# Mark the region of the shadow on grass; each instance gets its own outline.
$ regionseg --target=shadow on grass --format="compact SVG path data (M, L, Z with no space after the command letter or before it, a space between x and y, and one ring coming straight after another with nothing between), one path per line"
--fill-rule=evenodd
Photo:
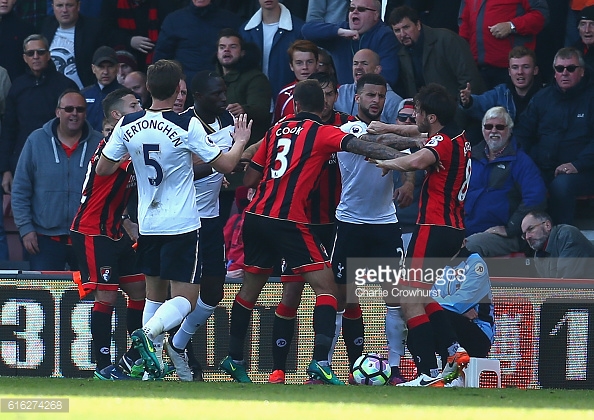
M42 397L50 396L132 398L167 398L200 400L249 401L327 403L422 406L507 407L518 409L544 408L555 409L594 409L594 390L531 390L509 389L470 389L454 388L450 389L420 388L347 386L343 387L331 386L251 384L247 385L228 382L184 383L177 381L145 382L137 381L99 381L87 379L41 378L21 377L1 377L0 382L0 394L7 395Z

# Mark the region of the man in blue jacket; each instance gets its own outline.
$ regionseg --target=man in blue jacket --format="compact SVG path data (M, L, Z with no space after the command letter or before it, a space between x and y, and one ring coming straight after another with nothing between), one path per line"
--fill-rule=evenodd
M571 224L574 216L576 197L594 193L594 134L594 84L580 52L574 48L561 48L554 58L555 83L539 91L532 99L516 126L515 134L520 144L540 169L549 193L548 211L555 224Z
M500 84L490 90L479 95L472 93L473 84L467 83L466 88L460 91L460 106L466 115L476 120L482 120L486 111L493 107L498 106L504 107L515 123L517 123L521 114L525 109L535 93L541 89L537 79L539 68L536 63L536 55L533 51L523 46L516 46L509 52L509 66L508 71L510 80L506 83Z
M367 48L377 52L380 56L381 73L393 89L395 90L399 72L398 51L398 43L395 36L389 27L384 24L380 17L381 13L381 2L377 0L352 0L349 7L348 20L339 25L320 21L307 22L301 30L304 38L312 41L329 51L335 62L339 84L353 83L353 76L351 71L354 54L361 49Z
M261 7L251 18L248 22L241 26L240 33L245 42L253 42L258 46L261 52L261 70L268 78L272 87L272 98L276 98L282 87L294 80L294 75L289 66L286 65L288 49L295 40L302 38L301 31L304 22L292 14L287 7L275 0L259 0Z
M512 136L513 122L510 116L503 107L494 107L487 111L483 119L483 133L484 141L472 148L472 172L464 206L465 212L465 222L467 237L465 246L471 252L475 252L484 257L495 257L521 251L522 247L521 234L521 221L530 210L543 209L546 204L546 189L539 170L527 154L519 148Z
M86 120L86 100L78 91L68 90L60 96L55 111L56 116L29 136L24 146L16 168L12 198L12 204L14 219L29 257L31 270L65 270L67 261L71 270L76 270L77 266L70 240L70 226L79 206L88 162L95 151L102 137L100 133L94 131Z

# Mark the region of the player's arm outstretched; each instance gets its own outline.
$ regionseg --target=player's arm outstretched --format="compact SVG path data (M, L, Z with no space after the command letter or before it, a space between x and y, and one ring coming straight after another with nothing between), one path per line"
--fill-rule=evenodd
M209 163L212 167L220 173L231 173L239 162L245 147L245 146L249 140L251 133L251 129L253 121L251 120L247 123L247 114L241 114L235 121L235 129L232 135L234 140L234 144L228 152L222 153L215 159Z
M342 149L349 152L361 155L378 160L383 160L394 159L400 156L404 156L405 154L400 152L394 148L368 140L362 139L367 136L367 134L363 134L361 138L353 137L348 139L348 141L343 144ZM405 146L403 150L408 148L412 146Z

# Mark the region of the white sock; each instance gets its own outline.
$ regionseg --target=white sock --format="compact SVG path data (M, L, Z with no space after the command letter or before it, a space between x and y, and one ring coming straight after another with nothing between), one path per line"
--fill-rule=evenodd
M143 328L149 339L153 340L161 334L178 325L179 325L191 310L191 304L184 296L176 296L162 304L154 314L152 318L146 322Z
M336 345L341 331L342 325L342 318L345 311L341 311L337 312L336 316L335 329L335 334L328 355L328 360L329 364L331 364L334 351Z
M143 326L153 317L155 313L163 304L162 302L153 301L146 299L142 318ZM163 341L164 337L164 332L151 339L156 351L159 355L159 350L163 351L162 350Z
M207 320L212 314L215 311L216 307L205 304L199 297L195 308L184 320L172 340L173 346L178 349L181 350L185 349L189 341L201 325L205 324Z
M385 329L388 346L388 359L390 366L399 366L401 357L404 355L405 349L405 344L407 329L406 324L402 316L401 307L393 307L387 306L387 309L385 325Z

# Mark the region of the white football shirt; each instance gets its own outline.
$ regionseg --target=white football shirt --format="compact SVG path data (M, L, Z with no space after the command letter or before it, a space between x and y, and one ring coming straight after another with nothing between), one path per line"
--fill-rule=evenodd
M339 221L356 224L384 224L397 222L396 211L392 198L394 186L392 176L382 176L382 170L366 160L364 156L348 152L338 152L337 154L341 177L342 187L340 200L336 212L336 217ZM366 132L367 125L361 121L347 122L340 127L342 131L353 134L359 137Z
M139 198L138 210L139 230L141 235L172 235L186 233L200 228L200 222L196 204L196 195L193 179L192 152L196 154L206 163L211 162L219 156L221 151L208 137L200 122L191 115L179 115L172 111L156 111L145 110L122 117L116 125L108 143L102 152L105 157L113 161L119 161L129 152L136 174Z

